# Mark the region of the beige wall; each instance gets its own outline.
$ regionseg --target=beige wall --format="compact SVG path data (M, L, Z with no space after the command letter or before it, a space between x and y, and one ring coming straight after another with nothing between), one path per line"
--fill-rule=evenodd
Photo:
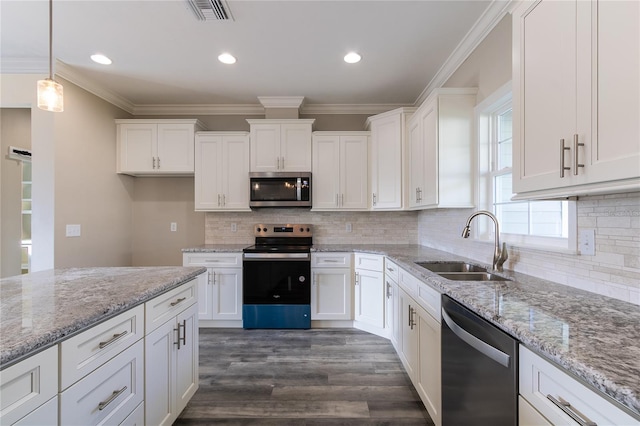
M64 87L65 101L65 111L56 116L55 137L55 267L129 266L132 259L132 210L133 178L116 174L116 133L115 118L130 118L129 114L67 81L60 80ZM80 237L66 237L66 224L81 224L82 233Z
M512 72L511 33L511 15L507 14L485 38L481 43L445 83L443 87L478 87L477 102L480 102L511 79Z
M192 177L155 177L145 178L137 177L134 182L133 225L132 233L133 241L133 266L182 265L182 248L202 245L205 239L204 226L205 213L194 211L194 181ZM171 222L177 223L177 232L170 231Z
M0 277L7 277L21 274L21 244L22 216L21 212L22 186L22 161L10 159L7 154L10 146L28 149L31 148L31 119L30 108L0 108L0 147L1 151L0 164L0 216L1 220L0 233Z

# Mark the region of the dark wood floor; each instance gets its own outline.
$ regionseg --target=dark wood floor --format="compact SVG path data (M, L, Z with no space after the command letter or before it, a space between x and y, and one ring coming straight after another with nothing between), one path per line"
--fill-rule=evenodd
M348 329L276 330L200 329L200 388L174 425L202 425L207 424L250 425L433 425L389 340L361 331Z

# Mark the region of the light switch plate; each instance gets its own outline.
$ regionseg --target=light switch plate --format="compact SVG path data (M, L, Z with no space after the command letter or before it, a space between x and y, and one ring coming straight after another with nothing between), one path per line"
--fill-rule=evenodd
M579 231L579 237L578 246L580 255L593 256L595 255L595 229L584 229Z
M67 224L66 227L66 237L80 237L81 235L81 225L79 224Z
M171 222L170 225L170 231L172 232L176 232L177 230L177 223L175 222Z

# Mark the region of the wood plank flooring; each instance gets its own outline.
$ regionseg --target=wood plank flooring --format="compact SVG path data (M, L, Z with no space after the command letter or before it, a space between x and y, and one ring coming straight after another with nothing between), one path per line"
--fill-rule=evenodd
M203 425L208 424L245 425L434 425L431 420L389 340L362 331L348 329L274 330L204 329L200 330L200 387L174 425Z

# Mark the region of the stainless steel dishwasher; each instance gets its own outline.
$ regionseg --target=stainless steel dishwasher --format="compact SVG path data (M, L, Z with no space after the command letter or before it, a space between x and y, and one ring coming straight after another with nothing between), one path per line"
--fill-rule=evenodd
M443 294L442 305L442 331L441 335L442 351L442 425L447 426L467 425L516 426L518 421L517 402L518 387L517 382L517 341L510 336L449 297Z

